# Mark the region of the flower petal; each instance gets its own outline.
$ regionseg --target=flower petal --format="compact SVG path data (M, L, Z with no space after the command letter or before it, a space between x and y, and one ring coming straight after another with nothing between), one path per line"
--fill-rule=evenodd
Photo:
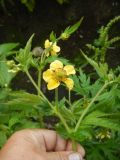
M44 46L46 47L44 48L49 48L51 46L52 42L51 42L47 39L45 42Z
M50 64L50 69L53 70L60 68L63 68L63 63L61 61L57 60L56 60Z
M65 83L69 90L71 90L72 89L74 85L74 81L70 78L66 78L63 82Z
M52 56L53 56L57 55L55 51L53 50L50 51L50 52Z
M52 79L53 74L53 70L52 72L49 68L47 71L43 72L43 79L47 82L51 81L49 80Z
M67 75L74 74L76 73L74 66L70 65L66 65L64 68L64 69L67 73Z
M60 52L60 47L58 46L54 43L52 48L54 52L57 52L55 53Z
M57 88L60 84L60 82L55 79L50 79L47 86L48 90L51 90Z

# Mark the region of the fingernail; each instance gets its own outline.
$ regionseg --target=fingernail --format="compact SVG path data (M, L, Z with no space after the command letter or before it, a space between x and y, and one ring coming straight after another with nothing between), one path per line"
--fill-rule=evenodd
M82 160L82 158L80 154L76 153L73 153L69 155L69 160Z

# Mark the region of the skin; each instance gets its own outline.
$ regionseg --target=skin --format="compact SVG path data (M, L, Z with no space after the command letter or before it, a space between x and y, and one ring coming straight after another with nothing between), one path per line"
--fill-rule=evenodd
M67 141L60 137L56 132L51 130L37 129L26 129L17 132L12 135L4 146L0 152L0 159L3 160L68 160L69 155L73 153L72 149L72 145L71 141ZM77 153L83 157L84 157L85 153L85 152L82 146L78 144L77 147Z

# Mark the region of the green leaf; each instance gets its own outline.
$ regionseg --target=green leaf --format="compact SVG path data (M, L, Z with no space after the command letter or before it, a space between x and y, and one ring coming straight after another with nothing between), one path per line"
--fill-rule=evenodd
M10 91L10 89L6 88L2 89L0 89L0 103L3 99L4 100L7 98L8 94Z
M16 74L17 73L8 72L9 70L8 65L7 67L6 61L0 61L0 85L1 87L5 87L6 86L7 87L11 81L12 79Z
M107 77L108 67L107 63L102 63L104 64L99 63L99 64L90 58L87 57L83 52L82 50L81 52L82 54L89 63L90 64L91 64L96 71L100 78L102 78L106 80L108 76Z
M33 122L28 120L24 120L24 121L21 127L22 129L31 128L37 128L37 129L42 127L40 123L41 122Z
M3 56L1 55L5 56L9 56L9 52L15 48L20 44L18 43L3 43L5 44L1 44L0 47L0 56Z
M24 49L20 49L18 54L16 58L16 59L21 65L24 71L25 70L26 71L30 66L32 62L32 55L31 50L32 42L34 35L35 34L33 34L28 41Z
M74 75L73 77L72 75L74 82L74 91L78 92L77 93L77 94L88 97L89 93L91 89L90 86L91 88L90 83L90 77L87 77L85 73L82 72L82 69L79 74L81 75L78 76Z
M91 140L92 138L92 129L91 131L90 127L80 127L78 131L76 132L74 132L70 134L70 138L75 140L76 141L81 143L82 141Z
M66 32L70 35L74 33L80 26L83 20L83 16L78 22L70 27L69 27L64 31L68 31Z
M60 38L64 40L68 39L71 35L72 34L79 28L83 20L83 16L77 23L71 26L67 27L61 35Z
M86 116L82 123L83 126L86 125L98 126L107 128L113 130L120 131L120 123L119 125L118 121L113 120L109 118L103 118L105 117L105 113L99 111L95 111L91 113Z
M2 147L5 143L7 141L7 137L5 132L4 131L0 131L0 147Z
M56 36L53 30L50 35L50 41L55 42L56 40Z
M70 122L74 122L75 124L75 117L71 110L67 108L67 107L63 105L64 106L60 106L59 109L60 112L66 120Z
M9 125L8 125L10 128L16 124L21 122L18 116L13 116L15 117L11 117L11 119L9 121Z
M57 60L61 61L64 65L70 64L69 61L70 60L64 59L66 58L55 56L51 56L47 58L45 62L46 64L49 63L53 62L53 61Z
M10 116L10 114L0 113L0 124L7 124L9 120Z

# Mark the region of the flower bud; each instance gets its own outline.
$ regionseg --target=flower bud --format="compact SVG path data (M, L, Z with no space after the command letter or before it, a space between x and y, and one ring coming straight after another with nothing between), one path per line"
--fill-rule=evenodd
M62 41L63 40L67 40L70 36L70 35L66 33L62 33L61 36Z

